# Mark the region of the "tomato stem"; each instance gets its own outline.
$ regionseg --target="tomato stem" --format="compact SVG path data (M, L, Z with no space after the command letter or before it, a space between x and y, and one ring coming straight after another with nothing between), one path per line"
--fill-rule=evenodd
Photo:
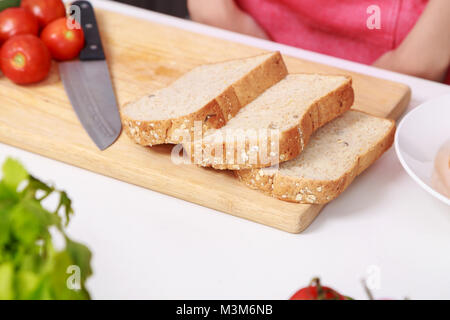
M367 283L365 279L360 280L362 281L363 287L369 299L370 300L374 300L374 297L371 291L367 285Z
M65 35L64 33L66 39L71 40L74 38L74 35L72 31L70 30L65 31Z
M11 60L11 63L14 68L19 69L23 68L24 67L26 63L26 59L22 52L18 52L20 53L16 53Z

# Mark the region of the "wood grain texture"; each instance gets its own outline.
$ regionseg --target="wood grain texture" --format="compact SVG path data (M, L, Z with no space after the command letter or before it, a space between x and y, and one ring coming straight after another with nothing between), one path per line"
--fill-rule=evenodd
M214 209L293 233L298 233L305 229L319 213L322 207L318 205L305 205L283 202L247 188L229 173L185 165L175 165L170 160L171 146L167 145L145 148L135 144L123 133L113 146L102 152L97 149L78 121L65 93L54 62L51 74L44 82L24 87L16 86L2 76L0 78L0 141L30 151L111 177L157 191ZM205 63L254 55L263 52L263 50L160 25L110 12L96 10L97 17L119 105L167 85L192 67ZM285 57L290 72L315 72L352 75L356 95L355 107L375 115L396 118L403 112L410 98L410 89L404 85L342 70L336 68L289 57Z

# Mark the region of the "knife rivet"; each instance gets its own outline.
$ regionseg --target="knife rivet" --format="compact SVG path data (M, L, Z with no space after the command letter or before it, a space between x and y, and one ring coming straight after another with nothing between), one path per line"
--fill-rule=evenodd
M88 23L84 26L89 29L93 27L94 26L90 23Z
M88 6L86 3L82 3L81 6L84 10L85 9L89 7Z
M95 50L99 47L97 45L93 44L94 45L90 45L90 49L93 50Z

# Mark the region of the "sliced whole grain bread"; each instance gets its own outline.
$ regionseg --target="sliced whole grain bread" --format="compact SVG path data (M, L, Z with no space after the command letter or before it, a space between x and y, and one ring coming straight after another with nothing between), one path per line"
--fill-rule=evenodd
M195 136L193 141L183 141L183 145L190 160L199 165L219 169L239 170L266 167L292 159L299 155L307 144L312 133L325 124L346 111L353 105L354 95L351 78L346 76L340 76L313 74L289 74L286 78L269 88L256 99L243 108L222 128L205 132Z
M195 121L201 121L205 129L222 127L243 107L252 101L268 88L287 76L287 69L279 52L273 52L243 59L231 60L219 63L203 65L193 69L170 85L138 100L125 105L121 113L124 130L136 142L142 145L148 146L167 143L178 143L179 139L173 137L173 132L178 129L192 129Z
M318 130L312 137L310 142L300 156L292 160L280 164L279 168L267 168L256 170L244 170L235 172L239 179L251 188L261 190L275 197L285 201L314 204L323 204L332 200L342 193L356 177L380 157L393 144L395 129L394 121L376 117L354 110L347 112Z

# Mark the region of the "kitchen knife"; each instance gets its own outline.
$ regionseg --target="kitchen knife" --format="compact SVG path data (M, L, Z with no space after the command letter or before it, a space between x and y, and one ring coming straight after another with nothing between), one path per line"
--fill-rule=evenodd
M116 100L111 81L92 5L87 1L76 1L71 5L76 7L75 14L79 14L79 22L84 32L85 40L85 46L80 53L79 60L65 62L59 63L59 70L65 90L74 109L81 123L91 138L100 150L104 150L114 142L120 134L122 126Z

